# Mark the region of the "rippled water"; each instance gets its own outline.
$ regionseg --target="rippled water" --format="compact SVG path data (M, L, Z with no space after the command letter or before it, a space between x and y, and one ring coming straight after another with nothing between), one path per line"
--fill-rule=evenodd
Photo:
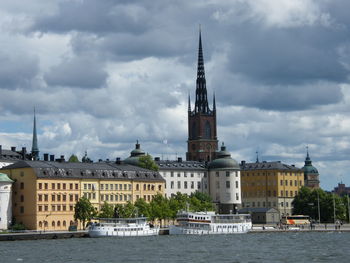
M256 233L229 235L195 236L167 236L145 237L113 238L100 238L96 239L90 238L52 240L0 242L0 263L15 262L51 262L99 262L103 263L114 262L350 262L350 233L316 233L297 233L290 233Z

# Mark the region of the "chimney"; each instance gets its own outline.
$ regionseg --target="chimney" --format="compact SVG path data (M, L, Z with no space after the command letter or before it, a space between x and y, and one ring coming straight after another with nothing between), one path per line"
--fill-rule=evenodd
M11 151L16 152L16 147L11 147Z
M61 155L60 158L60 162L65 162L65 160L64 155Z
M55 155L50 155L50 161L53 162L55 161Z
M110 161L107 157L106 162L110 162Z
M290 165L293 167L295 167L295 164Z
M99 158L98 162L102 162L104 160L100 159Z
M157 162L160 161L160 157L156 157L153 159Z
M118 157L116 159L116 164L120 165L121 163L121 159L122 158Z
M182 162L182 157L178 157L178 161L177 159L178 162Z
M48 153L44 153L44 161L49 161L49 154Z
M246 162L247 161L243 160L241 162L241 166L245 166Z
M26 158L26 147L22 147L22 160L25 160Z

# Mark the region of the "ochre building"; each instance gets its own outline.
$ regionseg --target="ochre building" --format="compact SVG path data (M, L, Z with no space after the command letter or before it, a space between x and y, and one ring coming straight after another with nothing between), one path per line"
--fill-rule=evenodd
M292 214L292 202L294 198L298 193L299 189L304 185L304 174L303 170L292 165L284 164L280 162L269 162L247 163L242 161L241 166L242 208L274 208L278 210L280 214L280 216Z
M164 195L165 181L159 173L138 167L124 164L119 164L112 162L88 163L50 162L48 161L20 161L1 170L1 172L6 174L14 181L12 191L13 217L15 222L24 224L27 229L36 230L67 230L70 225L74 225L74 207L79 198L84 196L88 198L98 211L105 201L111 204L124 204L129 201L133 202L139 198L143 198L147 201L151 201L153 197L158 193Z

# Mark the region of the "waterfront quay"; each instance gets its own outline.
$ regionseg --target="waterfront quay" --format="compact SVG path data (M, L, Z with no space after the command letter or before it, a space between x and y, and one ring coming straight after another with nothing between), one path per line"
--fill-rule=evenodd
M11 241L30 240L53 239L61 239L80 238L84 238L89 237L87 231L82 230L80 231L50 231L46 232L40 231L32 231L0 234L0 241ZM340 226L333 224L317 224L311 228L310 226L298 227L293 226L287 227L280 227L265 225L254 225L252 230L248 233L267 233L296 232L350 232L350 224L344 224ZM159 234L160 235L169 235L169 228L161 228Z

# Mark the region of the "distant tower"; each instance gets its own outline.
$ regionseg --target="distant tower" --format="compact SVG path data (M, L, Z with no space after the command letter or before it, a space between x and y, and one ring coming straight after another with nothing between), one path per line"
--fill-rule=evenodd
M186 156L186 160L201 161L210 161L214 159L218 147L216 117L216 112L215 93L213 97L213 110L210 110L208 103L204 65L201 36L201 30L199 36L198 65L197 70L196 91L195 106L193 112L191 109L191 102L189 96L188 115L188 148Z
M35 107L34 109L34 116L33 127L33 131L32 148L31 152L32 156L32 159L35 160L39 160L39 152L37 136L36 122Z
M319 175L318 171L312 164L312 162L309 156L308 147L306 147L307 149L307 155L305 160L305 164L303 168L302 169L304 172L304 185L310 188L319 188L319 183L320 183L319 179Z

